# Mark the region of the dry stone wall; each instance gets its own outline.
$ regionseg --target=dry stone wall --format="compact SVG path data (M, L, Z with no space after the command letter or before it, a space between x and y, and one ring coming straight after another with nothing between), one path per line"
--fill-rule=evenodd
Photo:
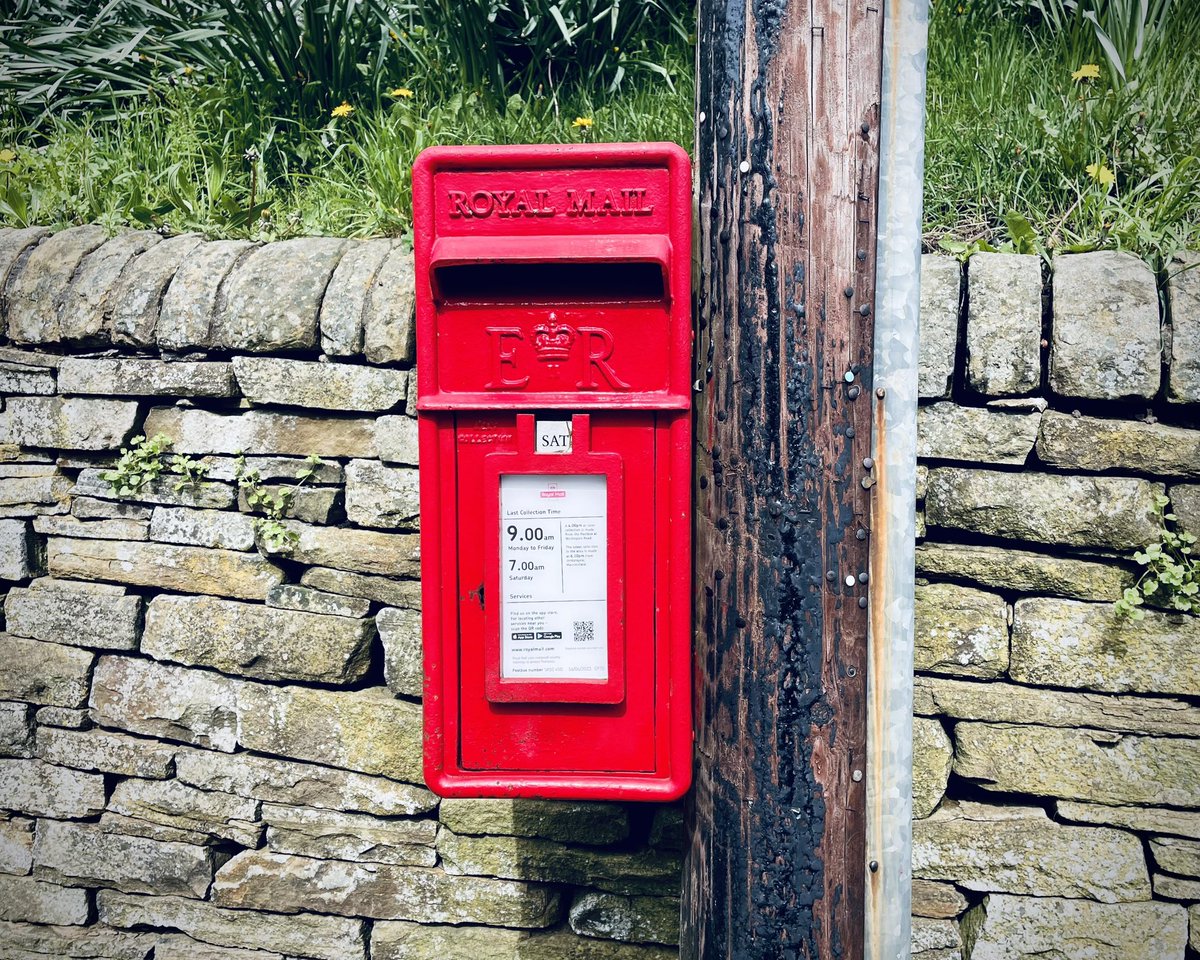
M124 960L662 960L676 956L682 829L681 805L440 800L422 786L420 772L420 605L411 256L400 243L316 238L265 244L79 229L0 231L0 839L0 957L120 958ZM1109 253L1073 256L1046 279L1037 260L1019 257L925 258L922 332L915 754L914 954L925 959L1043 957L1181 960L1200 944L1200 619L1154 611L1136 625L1116 618L1111 605L1136 574L1129 554L1156 537L1155 496L1165 494L1192 529L1200 528L1200 270L1176 275L1165 287L1136 259ZM206 470L202 484L181 483L170 471L122 497L103 476L135 435L162 436ZM283 550L263 535L260 502L237 482L244 470L258 471L261 493L292 492Z

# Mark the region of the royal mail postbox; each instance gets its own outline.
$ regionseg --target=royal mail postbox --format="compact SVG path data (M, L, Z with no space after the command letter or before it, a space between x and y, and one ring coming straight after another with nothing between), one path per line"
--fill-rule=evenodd
M442 796L518 796L666 800L684 793L691 776L690 533L690 353L691 190L688 157L672 144L429 149L418 158L413 171L417 314L426 781Z

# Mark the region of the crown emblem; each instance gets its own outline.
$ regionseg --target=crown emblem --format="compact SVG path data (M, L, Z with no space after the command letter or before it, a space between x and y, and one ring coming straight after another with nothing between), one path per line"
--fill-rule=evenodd
M533 329L533 341L538 360L547 363L558 363L567 360L571 346L576 338L575 330L569 325L557 323L555 313L550 313L549 322L536 324Z

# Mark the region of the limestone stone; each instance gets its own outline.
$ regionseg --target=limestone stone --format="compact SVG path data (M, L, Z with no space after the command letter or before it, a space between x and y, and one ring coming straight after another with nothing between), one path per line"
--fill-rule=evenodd
M1168 401L1186 403L1200 402L1200 253L1190 251L1176 256L1168 266L1167 297L1169 304L1171 323L1171 343L1167 395Z
M398 469L385 466L377 461L365 460L353 460L346 466L346 516L352 523L369 527L417 529L419 521L419 494L418 475L416 469Z
M614 940L676 945L679 941L680 903L678 899L669 897L629 897L593 891L584 891L577 896L569 911L569 925L574 932L581 935Z
M114 359L89 359L66 357L60 366L58 377L59 391L65 394L83 394L109 396L228 397L237 395L231 365L223 362L167 362L159 360L126 358Z
M968 890L1047 896L1081 897L1109 903L1150 899L1149 879L1140 841L1131 834L1105 827L1075 827L1056 824L1040 808L987 806L982 804L948 802L926 819L913 824L913 875L925 879L951 881Z
M136 402L84 398L34 397L13 397L8 400L0 419L0 441L28 446L74 450L111 450L119 447L133 429L138 413Z
M1037 438L1040 413L1011 413L976 407L965 407L944 401L919 408L917 455L922 458L959 460L977 463L1024 464Z
M380 459L384 461L414 466L419 464L417 421L410 416L380 416L376 422L376 437Z
M123 271L133 258L160 242L161 237L153 231L132 231L119 234L106 242L84 258L63 296L60 317L60 331L62 339L76 341L107 340L111 338L111 315L110 300L111 292Z
M4 605L6 625L11 634L48 642L106 649L132 650L137 646L141 616L141 598L120 593L100 594L83 589L71 582L44 578L33 582L30 588L14 588L9 591Z
M68 888L27 877L0 876L0 920L62 925L86 924L88 920L89 910L87 891L77 888Z
M477 926L438 926L402 921L377 921L372 927L371 960L513 960L517 943L529 936L525 931Z
M376 632L371 621L279 609L204 596L190 597L157 596L148 604L141 646L142 652L157 659L213 668L225 673L275 680L291 680L344 684L361 678L370 665L370 646Z
M348 692L242 683L239 692L239 712L248 719L240 726L239 743L249 749L416 783L421 783L422 757L421 709L416 705L394 699L386 689L377 688Z
M935 583L919 585L915 588L915 613L916 629L914 663L916 670L980 677L999 677L1008 666L1008 633L1005 604L1001 596L953 584Z
M1169 834L1196 839L1200 839L1200 812L1161 809L1139 806L1121 806L1060 800L1056 804L1056 812L1060 819L1082 823L1098 823L1146 833Z
M0 234L0 337L5 334L5 322L8 311L8 297L6 287L14 268L22 265L22 257L49 234L49 229L42 227L29 227L18 229L7 230Z
M161 307L155 332L159 346L168 349L217 346L214 325L220 297L227 276L239 262L249 256L255 245L244 240L218 240L199 244L189 251L186 258L180 260L162 298Z
M107 926L95 924L88 926L52 926L35 924L0 922L0 944L6 952L2 954L5 960L104 960L145 960L156 945L156 935L113 930Z
M962 924L967 956L974 960L1119 960L1182 960L1187 936L1187 914L1181 906L1156 903L1107 904L1077 899L1025 897L992 894L970 911Z
M620 842L628 837L630 828L626 811L618 805L598 802L531 799L465 799L447 798L440 803L439 818L442 824L461 835L498 835L522 837L533 837L577 843L604 845Z
M1008 473L948 467L931 470L926 502L926 516L930 526L972 531L973 533L1056 545L1100 547L1119 550L1139 548L1152 540L1159 532L1154 515L1155 497L1163 494L1163 485L1139 479L1119 477L1065 476L1028 472Z
M84 540L51 537L47 547L48 567L52 576L117 582L153 588L260 600L284 578L280 569L262 557L239 552L148 542Z
M241 514L224 511L183 508L155 507L149 527L149 537L156 541L229 550L246 551L254 549L254 527L251 519Z
M415 347L414 310L415 294L415 280L412 252L396 244L383 261L369 290L363 316L363 347L366 358L370 363L410 362L414 359Z
M567 931L554 931L545 933L537 933L518 942L514 960L677 960L676 948L653 945L638 945L577 936Z
M910 932L910 952L914 960L940 960L951 957L961 960L961 951L962 943L958 925L947 919L938 919L913 917Z
M257 847L264 827L259 821L260 805L258 801L230 794L201 790L182 784L175 780L130 779L117 782L106 807L109 812L183 830L205 834L249 847Z
M1156 867L1166 872L1190 877L1200 877L1200 842L1168 837L1158 837L1150 839L1150 847Z
M272 804L263 804L262 819L267 825L267 845L272 851L316 858L430 867L436 865L437 855L433 845L436 837L438 823L434 820L387 820L359 813L345 813L307 807Z
M359 812L380 816L406 816L427 813L437 806L438 798L426 789L383 778L291 761L242 753L231 756L195 750L183 750L176 754L176 774L179 781L207 790L217 790L280 804Z
M90 521L83 521L71 516L40 516L33 519L33 526L35 533L49 536L109 540L146 540L148 536L148 524L144 521L117 519Z
M1010 673L1013 679L1024 683L1117 692L1200 694L1200 617L1147 611L1144 621L1134 621L1118 613L1111 605L1045 598L1019 599L1015 606Z
M298 539L289 551L290 558L302 563L331 567L348 571L387 576L420 576L419 536L415 534L398 534L367 530L313 526L294 521L287 521L286 526L296 534Z
M36 731L35 752L40 759L53 764L79 769L141 778L164 779L171 776L174 770L174 749L160 742L99 730L70 730L42 726Z
M1175 476L1193 479L1200 478L1200 431L1154 423L1075 416L1050 411L1044 415L1037 443L1037 453L1043 463L1064 469L1097 471L1118 470L1143 473L1158 477Z
M104 500L86 496L80 496L77 490L71 501L71 514L78 519L117 519L150 520L152 512L150 507L137 504ZM112 496L111 487L107 495Z
M148 503L204 509L208 508L219 509L231 506L235 502L236 494L233 485L202 480L198 483L181 482L183 478L178 475L166 474L146 483L134 493L121 495L125 499ZM76 496L81 495L99 499L116 497L113 487L103 476L106 470L88 468L80 471L74 490Z
M0 701L0 756L28 758L30 754L30 749L33 733L31 718L32 708L26 703Z
M268 606L281 609L301 611L316 614L355 618L366 617L370 609L370 601L362 598L346 597L292 584L283 584L272 589L268 594L266 600Z
M0 808L41 817L74 818L95 816L103 809L105 801L104 777L55 766L33 759L2 759L0 763Z
M913 817L919 819L929 816L937 807L945 793L953 757L953 745L938 720L916 717L913 721Z
M1049 378L1052 391L1063 396L1102 399L1155 396L1160 383L1161 343L1157 283L1148 265L1125 252L1105 251L1056 258L1054 264L1053 296L1054 314Z
M275 456L247 456L240 458L209 455L198 458L206 469L206 477L212 480L231 482L237 480L239 472L256 472L264 483L275 481L287 481L289 486L294 486L303 475L307 475L310 483L340 485L344 479L344 469L336 462L321 461L313 464L307 458Z
M0 466L0 505L11 505L27 503L39 503L52 504L61 502L69 494L72 482L52 465L31 464L23 465Z
M162 928L178 930L197 940L220 946L251 948L323 960L361 960L365 953L365 924L361 921L311 914L285 915L223 909L205 902L179 897L130 895L103 889L97 895L97 908L101 922L117 928Z
M1128 697L1027 687L998 682L980 683L947 678L918 676L914 680L914 712L926 716L944 716L962 720L1010 723L1030 723L1058 727L1085 727L1122 732L1200 737L1200 708L1179 700L1149 697Z
M92 726L86 708L68 708L49 706L37 708L36 721L39 726L48 726L74 730L86 729Z
M37 825L33 853L35 877L69 883L83 881L116 888L125 892L204 897L213 876L213 858L209 849L185 844L164 842L106 832L99 825L42 820Z
M270 243L257 248L235 264L221 292L214 318L213 328L215 344L229 348L262 352L289 349L308 349L317 346L317 322L322 296L345 246L345 241L336 238L308 237Z
M69 284L84 258L107 240L107 231L98 225L85 225L60 231L45 238L27 254L22 263L10 268L6 291L9 339L19 343L53 343L62 340L60 319Z
M209 672L165 665L141 659L110 656L100 658L96 666L90 699L92 715L99 724L149 736L178 741L230 752L237 746L238 723L236 681Z
M959 313L962 270L958 260L943 255L925 254L921 258L920 301L920 327L918 396L923 399L949 397L953 382L959 325Z
M94 656L88 651L0 633L0 663L4 663L4 669L0 671L0 699L22 700L37 704L70 707L82 706L88 695L88 683Z
M967 909L968 902L953 884L921 879L912 879L912 915L919 917L947 919L957 917Z
M424 678L420 611L391 607L380 610L376 617L378 632L383 644L385 677L389 689L396 695L418 698L422 696Z
M322 567L310 567L301 575L301 582L304 586L343 595L363 598L392 606L421 609L421 583L415 580L400 580Z
M1123 805L1200 806L1200 742L1194 739L1145 737L1085 729L1064 729L1024 725L965 723L955 726L955 773L987 790Z
M35 820L18 817L6 817L0 814L0 873L19 875L27 875L32 867L32 849Z
M164 295L179 266L200 244L201 238L193 233L164 239L138 256L126 267L109 292L108 302L113 338L116 342L141 346L151 346L156 342L158 319Z
M1113 564L989 546L940 543L926 543L916 547L916 573L969 581L985 587L1015 592L1045 594L1088 600L1117 600L1136 578L1125 568Z
M259 950L221 947L202 943L186 936L175 934L159 936L154 949L154 960L287 960L281 954Z
M231 414L173 407L158 407L151 410L144 425L147 436L163 434L173 438L173 451L185 454L237 454L337 457L372 457L376 455L375 423L368 419L333 419L254 410Z
M304 522L321 524L328 523L334 518L334 514L341 501L342 492L339 488L263 484L262 492L278 500L282 498L290 501L283 512L283 516ZM239 491L238 502L239 510L250 513L266 513L262 507L251 507L247 493L244 488Z
M1200 952L1200 904L1195 904L1188 907L1189 935L1188 945L1193 952Z
M656 849L682 851L684 847L685 833L684 811L679 804L657 806L652 822L648 840L650 846Z
M56 393L56 378L53 370L40 367L8 362L0 362L0 393L7 396L20 395L52 395Z
M654 851L636 852L614 852L571 846L554 841L522 837L457 835L443 825L438 837L437 846L445 871L457 875L490 876L546 882L563 882L591 886L605 891L629 895L672 895L679 890L680 862L678 857Z
M1153 886L1155 898L1162 899L1196 902L1200 900L1200 880L1187 878L1182 878L1156 873L1153 878Z
M1041 259L1035 255L997 254L984 252L973 255L968 264L968 301L966 335L967 357L967 382L974 391L991 396L1025 393L1038 389L1041 374L1042 292Z
M221 906L289 912L310 911L384 919L414 920L426 923L471 923L505 927L542 927L553 923L558 915L558 894L550 889L526 883L486 878L452 876L440 871L383 864L360 864L276 854L258 850L240 853L218 870L211 894L213 902Z
M407 371L377 368L347 363L319 363L270 357L237 356L233 360L233 366L241 392L254 403L298 406L306 408L359 412L387 411L406 400Z
M334 271L321 302L319 321L323 353L333 356L350 356L362 352L364 314L368 297L382 262L392 248L393 241L383 239L356 243L349 246Z
M1175 485L1170 488L1171 511L1175 513L1178 525L1184 530L1199 536L1200 526L1200 483L1191 485Z
M100 816L99 824L105 832L166 842L174 842L199 846L209 845L214 842L211 836L198 830L185 829L139 818L126 816L110 811L106 811Z
M29 524L21 520L11 519L0 519L0 580L17 581L28 579L36 574L37 558L30 545L31 528ZM4 685L0 681L0 689Z

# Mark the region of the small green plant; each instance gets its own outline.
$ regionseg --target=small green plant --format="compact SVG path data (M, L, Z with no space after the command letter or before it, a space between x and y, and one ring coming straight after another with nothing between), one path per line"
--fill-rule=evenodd
M172 488L177 493L188 487L197 488L204 480L208 467L202 461L177 454L167 457L173 441L165 435L160 434L148 439L141 435L134 437L130 447L122 448L120 458L113 469L101 472L101 478L109 484L114 494L119 497L134 497L145 487L158 479L164 472L178 477Z
M1135 553L1134 560L1145 568L1136 585L1125 590L1122 598L1114 603L1117 611L1135 620L1142 620L1145 614L1141 607L1147 604L1179 612L1200 614L1200 562L1193 556L1197 537L1181 529L1172 529L1178 522L1175 514L1166 510L1170 499L1161 495L1156 498L1155 515L1160 528L1160 540Z
M269 552L289 553L299 540L298 534L283 523L298 491L311 480L324 462L314 454L307 457L292 486L273 490L263 484L260 471L256 469L248 469L245 456L239 453L235 462L235 477L250 509L265 514L252 520L255 532Z

